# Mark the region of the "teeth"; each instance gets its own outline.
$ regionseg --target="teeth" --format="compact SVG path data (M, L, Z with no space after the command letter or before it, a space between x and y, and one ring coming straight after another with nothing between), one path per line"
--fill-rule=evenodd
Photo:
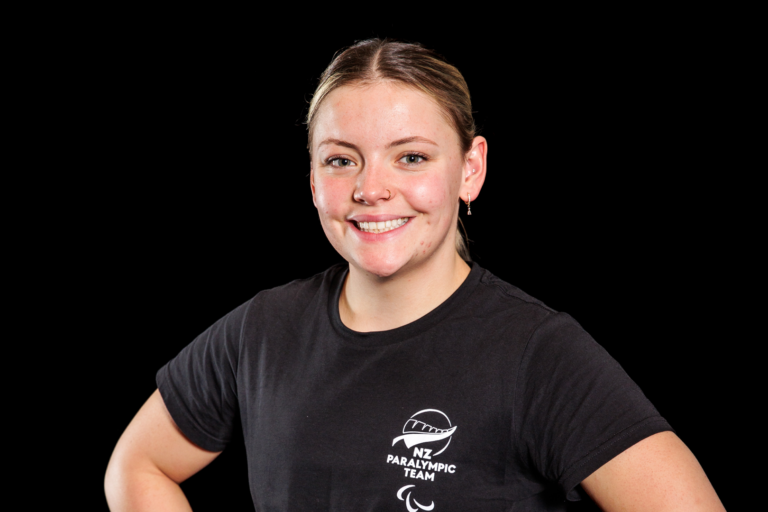
M359 222L358 227L360 230L365 232L380 233L386 232L397 228L408 222L409 218L401 218L399 219L382 222Z

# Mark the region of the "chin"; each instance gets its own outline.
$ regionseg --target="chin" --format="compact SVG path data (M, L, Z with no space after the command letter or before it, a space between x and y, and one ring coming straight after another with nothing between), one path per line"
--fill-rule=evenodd
M406 262L398 259L378 258L354 258L351 262L363 271L370 273L382 278L390 277L403 268Z

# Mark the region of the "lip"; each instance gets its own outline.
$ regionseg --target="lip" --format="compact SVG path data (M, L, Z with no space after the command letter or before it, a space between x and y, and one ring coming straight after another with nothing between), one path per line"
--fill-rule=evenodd
M394 220L402 218L410 218L413 216L404 215L388 214L372 215L363 214L359 215L355 215L347 218L348 221L359 222L384 222L390 220Z
M413 221L413 217L408 216L386 215L361 215L352 217L347 220L351 232L360 240L367 242L380 242L387 241L401 235L405 230ZM387 220L394 220L400 218L409 218L408 222L399 227L383 233L371 233L362 231L357 227L356 222L383 222Z

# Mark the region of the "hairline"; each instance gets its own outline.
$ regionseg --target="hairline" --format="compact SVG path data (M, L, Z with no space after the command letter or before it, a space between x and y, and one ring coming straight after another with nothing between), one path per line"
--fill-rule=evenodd
M382 84L389 84L404 88L407 88L423 94L436 106L440 114L449 125L459 140L460 151L464 154L461 142L460 131L448 109L442 106L435 96L426 88L419 85L410 83L399 79L384 77L374 72L376 76L357 79L340 85L325 93L315 108L314 114L308 127L310 136L309 143L309 147L310 159L312 156L312 150L315 120L322 105L330 94L337 90L347 87L356 88L367 88ZM378 52L376 57L378 60Z

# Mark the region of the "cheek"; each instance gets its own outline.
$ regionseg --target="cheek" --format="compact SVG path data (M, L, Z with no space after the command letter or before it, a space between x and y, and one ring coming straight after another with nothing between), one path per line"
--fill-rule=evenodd
M419 211L434 215L440 215L442 211L447 212L449 217L454 201L451 200L452 192L449 183L439 175L433 174L410 184L409 189L409 195L412 206Z
M346 204L346 200L349 196L347 187L343 180L325 179L325 180L315 180L315 201L321 220L325 221L340 215Z

